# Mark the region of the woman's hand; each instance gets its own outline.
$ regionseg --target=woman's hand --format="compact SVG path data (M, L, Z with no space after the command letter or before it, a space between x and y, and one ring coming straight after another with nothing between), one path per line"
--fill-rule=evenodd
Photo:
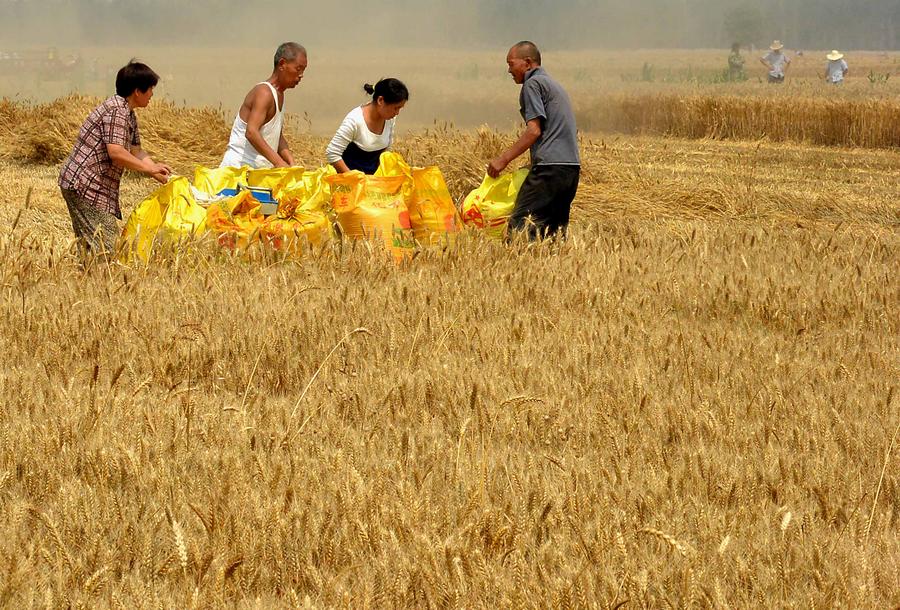
M154 172L150 173L150 177L162 184L167 184L168 180L169 180L170 174L162 172Z
M155 162L148 157L144 161L146 168L146 173L151 177L164 185L173 173L171 168L167 165Z
M167 164L157 163L148 157L144 159L145 172L152 178L163 184L166 184L173 173L173 170Z

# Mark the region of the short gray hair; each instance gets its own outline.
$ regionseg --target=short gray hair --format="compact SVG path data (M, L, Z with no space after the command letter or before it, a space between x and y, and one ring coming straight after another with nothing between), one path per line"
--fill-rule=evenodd
M541 54L537 46L532 41L521 41L512 46L514 47L520 59L525 59L529 58L533 60L536 65L541 65Z
M307 56L307 51L303 46L295 42L286 42L279 45L274 56L274 67L277 68L281 60L283 59L288 62L292 61L299 56Z

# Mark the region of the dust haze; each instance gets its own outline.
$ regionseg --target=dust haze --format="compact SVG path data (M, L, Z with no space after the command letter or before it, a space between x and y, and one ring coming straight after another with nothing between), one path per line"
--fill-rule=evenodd
M399 129L445 122L472 127L483 123L504 127L517 122L517 89L506 74L505 53L510 44L521 39L535 40L545 52L545 66L571 90L591 92L640 73L642 61L631 67L620 53L638 49L723 49L736 40L749 47L766 45L775 37L794 49L900 49L900 0L885 0L849 6L844 0L598 0L487 0L433 1L395 0L387 10L360 0L349 0L339 3L274 0L249 3L230 0L72 0L68 1L0 0L0 96L45 101L73 91L98 96L110 94L116 69L133 56L147 62L164 77L157 93L178 103L214 105L231 115L249 87L270 75L273 48L285 39L301 42L310 50L310 67L300 88L288 94L287 109L314 132L328 133L352 105L363 101L362 84L386 76L400 77L410 86L411 100L400 119ZM665 56L654 59L654 67L667 69Z
M812 48L897 49L900 0L877 0L854 4L840 0L557 0L551 3L541 0L395 0L387 10L361 0L347 0L339 3L280 0L264 0L250 3L233 0L43 0L0 0L2 40L18 45L42 39L48 44L83 45L137 43L270 46L273 40L297 39L314 46L335 50L398 47L489 48L502 47L510 41L528 37L558 48L717 47L730 43L736 34L748 39L741 42L758 44L773 38L788 40L795 46Z

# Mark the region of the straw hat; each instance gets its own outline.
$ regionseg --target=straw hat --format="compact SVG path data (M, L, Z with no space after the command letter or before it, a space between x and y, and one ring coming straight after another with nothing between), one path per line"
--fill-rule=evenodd
M779 50L783 49L783 45L779 40L775 40L770 46L770 50L776 51Z
M826 56L828 60L832 61L836 61L841 59L845 56L837 50L833 50Z

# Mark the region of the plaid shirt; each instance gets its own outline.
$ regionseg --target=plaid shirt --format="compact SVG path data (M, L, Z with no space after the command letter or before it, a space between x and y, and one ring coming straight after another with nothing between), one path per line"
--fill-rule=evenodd
M123 168L114 165L107 152L106 144L118 144L128 150L141 144L136 117L124 98L115 94L92 111L81 127L72 152L61 169L58 183L61 189L73 190L96 207L121 219L121 212L119 204L119 189Z

